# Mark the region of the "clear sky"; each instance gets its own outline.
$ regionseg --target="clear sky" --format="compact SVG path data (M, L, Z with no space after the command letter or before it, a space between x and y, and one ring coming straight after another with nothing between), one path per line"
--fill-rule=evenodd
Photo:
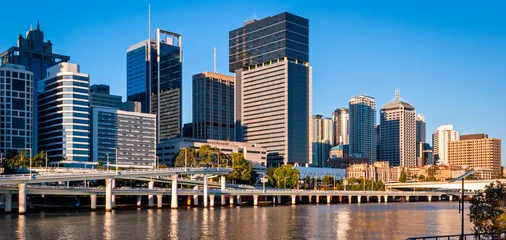
M131 45L147 38L147 5L151 2L152 30L159 28L183 34L183 119L185 123L191 121L191 76L202 71L213 71L213 47L217 47L218 73L228 73L228 31L242 26L243 22L254 17L261 18L287 11L309 19L310 25L310 64L313 68L313 113L329 116L334 109L347 106L350 96L364 94L375 97L379 108L393 98L397 87L401 90L401 96L426 117L428 138L439 125L451 124L462 134L482 132L503 140L503 166L506 161L506 129L505 125L506 105L506 20L504 13L506 2L501 1L268 1L125 1L1 1L2 19L0 26L0 51L16 44L18 34L23 34L40 20L46 39L53 41L55 53L71 55L71 62L80 64L82 72L90 74L92 84L108 84L112 86L112 93L126 97L126 49Z

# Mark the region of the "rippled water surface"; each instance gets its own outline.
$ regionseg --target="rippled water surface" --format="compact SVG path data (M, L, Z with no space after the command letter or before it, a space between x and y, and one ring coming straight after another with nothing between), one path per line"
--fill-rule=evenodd
M0 239L406 239L407 237L444 234L460 234L460 216L457 202L411 202L405 203L310 205L253 207L213 208L206 209L196 208L172 210L168 209L122 209L107 213L102 211L92 212L33 212L23 216L0 214ZM466 217L466 232L470 232L471 225Z

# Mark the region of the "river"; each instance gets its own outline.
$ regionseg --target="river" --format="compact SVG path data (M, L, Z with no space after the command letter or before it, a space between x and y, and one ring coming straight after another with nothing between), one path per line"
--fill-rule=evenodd
M217 207L207 209L197 208L181 208L177 210L165 209L118 209L109 214L100 210L95 212L75 211L29 212L25 215L9 214L0 214L0 239L154 239L353 239L405 239L409 237L460 233L460 215L458 211L458 202L411 202L407 203L392 203L296 205L221 208ZM470 232L471 224L466 216L466 232Z

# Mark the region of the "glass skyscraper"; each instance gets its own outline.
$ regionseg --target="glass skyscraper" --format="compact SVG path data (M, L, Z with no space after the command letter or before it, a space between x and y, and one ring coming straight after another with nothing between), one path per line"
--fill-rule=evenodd
M237 140L258 143L267 149L268 153L267 158L269 166L278 166L284 163L294 163L305 164L311 162L311 146L309 133L311 113L311 99L312 73L309 64L309 20L286 12L271 17L246 22L243 27L233 30L229 32L229 71L235 73L235 124Z
M182 116L182 35L158 29L157 28L155 40L146 40L131 46L127 51L127 100L140 102L143 113L157 114L157 140L160 141L181 136Z
M48 69L48 77L38 82L38 102L39 106L38 111L38 137L39 150L47 153L49 161L64 161L65 166L83 166L78 162L88 162L90 157L90 140L89 81L90 83L89 75L80 73L78 64L64 63L60 63Z
M377 156L376 131L375 125L376 121L376 103L374 98L363 95L352 97L349 101L349 150L351 156L356 157L367 158L370 163L375 163Z

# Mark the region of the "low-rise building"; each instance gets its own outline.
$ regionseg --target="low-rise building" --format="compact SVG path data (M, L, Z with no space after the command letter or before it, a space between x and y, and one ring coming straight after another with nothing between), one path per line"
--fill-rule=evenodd
M245 159L252 162L255 171L265 171L267 162L267 153L265 148L257 144L245 142L241 142L205 139L185 138L176 138L163 141L163 142L157 145L157 155L161 164L162 163L170 166L174 166L175 161L174 157L178 154L181 149L189 147L197 149L204 145L209 145L210 147L217 148L224 154L230 154L233 152L239 153L239 152L244 154Z

